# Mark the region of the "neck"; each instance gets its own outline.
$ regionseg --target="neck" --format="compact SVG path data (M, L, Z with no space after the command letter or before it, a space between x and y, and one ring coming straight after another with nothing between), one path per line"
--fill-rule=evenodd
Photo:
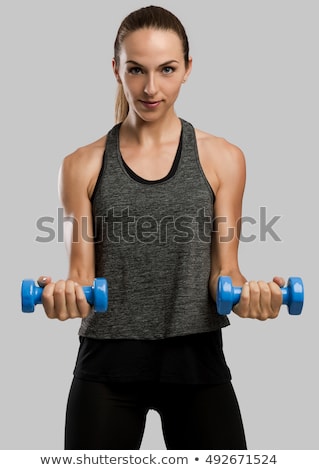
M130 113L121 125L121 136L127 141L133 141L140 145L144 145L164 142L173 139L181 130L181 121L175 113L170 116L166 116L155 121L145 121L141 119L136 114L132 115Z

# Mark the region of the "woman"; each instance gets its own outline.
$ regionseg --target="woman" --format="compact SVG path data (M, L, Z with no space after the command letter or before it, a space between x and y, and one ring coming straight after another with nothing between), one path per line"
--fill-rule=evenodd
M65 449L139 449L142 440L147 412L153 408L161 415L164 438L168 449L246 449L246 442L241 415L222 348L222 328L229 324L228 318L217 315L215 303L217 278L221 275L231 276L234 284L243 286L240 302L233 309L238 316L263 320L277 317L280 308L283 279L277 277L271 282L247 282L238 265L239 224L245 180L245 162L241 149L225 140L195 129L191 124L177 116L174 107L181 88L190 75L192 67L187 36L181 23L172 13L160 7L150 6L133 12L125 18L119 28L114 47L113 69L119 87L116 105L116 125L98 141L79 149L64 159L60 175L60 195L66 215L73 217L74 222L68 238L70 265L68 280L54 283L50 278L39 278L39 283L44 285L43 304L48 317L62 319L81 317L80 346L67 407L65 437ZM106 277L109 287L109 309L105 314L94 313L85 298L81 285L91 285L94 277Z

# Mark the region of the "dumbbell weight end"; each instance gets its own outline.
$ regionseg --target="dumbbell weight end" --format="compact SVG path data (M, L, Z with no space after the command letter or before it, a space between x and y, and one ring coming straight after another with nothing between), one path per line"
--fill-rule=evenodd
M288 280L287 287L281 288L282 292L283 299L282 303L288 306L288 311L290 315L300 315L303 307L304 297L304 288L303 283L301 278L297 277L290 277Z
M29 279L22 280L21 289L21 296L22 312L26 313L30 313L34 312L35 305L40 304L42 295L43 288L37 286L33 280Z

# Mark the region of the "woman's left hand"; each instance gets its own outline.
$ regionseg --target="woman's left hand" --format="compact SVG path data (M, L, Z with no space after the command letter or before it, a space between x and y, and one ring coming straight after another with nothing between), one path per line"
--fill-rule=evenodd
M242 286L242 290L240 300L233 308L234 313L243 318L248 318L257 319L263 321L269 319L273 319L278 316L282 303L282 295L280 287L285 286L285 280L280 277L274 277L272 282L258 281L251 281L247 282Z

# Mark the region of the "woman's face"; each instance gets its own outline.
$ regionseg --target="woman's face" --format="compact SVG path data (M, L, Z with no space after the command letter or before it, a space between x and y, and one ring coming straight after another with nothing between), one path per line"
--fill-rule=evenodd
M183 49L181 40L175 32L152 29L140 29L128 35L123 42L120 52L118 68L113 60L114 73L118 81L122 84L124 93L129 104L129 113L135 112L143 121L154 121L171 111L172 112L182 84L187 78L191 70L191 59L187 70L185 65Z

